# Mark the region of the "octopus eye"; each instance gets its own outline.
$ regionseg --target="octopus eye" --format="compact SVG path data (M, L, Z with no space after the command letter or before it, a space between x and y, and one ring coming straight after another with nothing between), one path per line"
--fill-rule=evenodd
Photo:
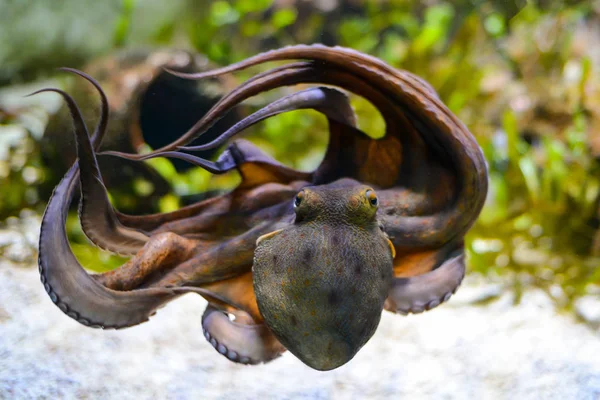
M303 192L300 192L295 196L294 201L294 208L295 208L299 207L304 197L304 196Z
M370 189L366 191L365 194L371 206L376 207L378 206L378 199L376 193L372 190Z

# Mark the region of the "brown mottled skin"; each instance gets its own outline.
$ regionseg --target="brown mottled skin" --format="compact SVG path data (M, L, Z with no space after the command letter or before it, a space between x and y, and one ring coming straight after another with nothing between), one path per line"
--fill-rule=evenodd
M392 282L393 266L393 250L377 219L378 200L373 190L353 180L344 179L327 185L303 189L294 199L295 221L291 226L260 238L254 254L253 274L255 291L260 312L273 332L283 345L306 364L318 370L327 370L339 367L349 361L375 332Z
M442 103L433 89L420 78L389 66L375 58L346 48L298 45L264 53L225 68L195 75L177 74L187 78L202 78L231 72L270 61L301 60L260 73L224 96L192 129L171 144L146 155L115 153L110 154L135 160L161 156L181 158L217 174L236 169L243 178L239 186L229 193L169 213L135 216L120 213L111 207L96 158L108 120L108 102L98 84L91 77L71 69L94 85L102 97L102 114L91 139L75 102L68 94L51 88L63 96L74 120L78 159L56 188L41 222L39 261L41 280L52 301L69 316L87 326L118 329L142 323L166 303L187 292L198 293L210 302L201 320L205 336L217 351L233 361L248 364L271 361L289 348L303 361L316 369L330 369L347 362L372 334L383 308L394 313L419 313L445 302L459 286L465 272L463 238L479 214L487 193L487 170L481 150L465 126ZM302 172L283 166L245 140L234 140L215 162L188 153L217 147L255 123L281 113L300 109L313 109L325 115L329 124L329 145L321 165L313 172ZM376 106L386 122L386 135L374 140L359 130L346 94L330 87L314 87L283 97L236 124L209 144L183 149L235 105L260 92L301 83L321 83L359 94ZM75 258L69 246L64 227L69 205L76 190L81 190L80 218L84 232L94 244L108 251L133 256L117 270L90 276ZM340 211L365 185L376 191L379 203L377 217L397 253L391 267L391 250L374 220L357 222L354 215ZM319 229L307 231L327 238L296 240L308 225L297 220L293 205L296 194L301 190L337 199L313 209ZM272 273L262 277L258 271L278 268L271 258L284 249L292 251L282 263L293 269L282 272L290 285L283 290ZM277 296L290 306L279 311L289 322L275 323ZM311 252L313 270L289 265ZM352 288L368 298L351 313L351 304L358 304ZM307 337L294 330L293 314L300 329L314 328ZM352 181L353 185L335 193L334 185ZM361 264L361 279L349 280ZM289 304L296 294L301 297L292 308ZM332 357L314 356L317 349ZM391 271L391 278L373 272ZM256 240L267 234L257 248ZM286 231L295 239L285 240ZM334 244L336 236L343 244Z

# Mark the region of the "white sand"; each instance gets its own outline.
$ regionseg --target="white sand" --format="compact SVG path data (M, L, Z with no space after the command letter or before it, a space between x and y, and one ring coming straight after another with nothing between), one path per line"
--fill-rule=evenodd
M566 316L557 316L544 296L535 292L526 295L521 305L513 308L508 297L485 307L471 306L470 299L489 289L468 282L449 303L422 315L405 317L385 313L376 335L350 363L334 371L325 373L311 370L289 353L267 365L247 366L233 364L217 353L203 337L200 324L205 302L197 295L188 295L170 304L144 325L120 331L104 331L87 328L70 319L53 305L40 284L36 266L21 267L0 260L0 398L13 399L33 398L182 399L348 399L352 398L387 399L407 398L464 399L600 399L600 334Z

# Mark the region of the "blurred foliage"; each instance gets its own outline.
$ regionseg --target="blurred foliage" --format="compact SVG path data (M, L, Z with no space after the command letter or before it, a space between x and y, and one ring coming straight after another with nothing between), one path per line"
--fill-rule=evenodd
M39 207L41 199L39 193L39 185L52 178L53 172L46 167L39 144L39 140L42 136L50 113L56 112L60 105L54 97L45 94L38 96L39 104L32 98L24 98L28 94L45 85L61 86L58 81L15 87L8 89L0 87L0 222L11 216L17 216L22 209Z
M188 1L181 15L156 25L150 43L193 47L218 64L228 64L266 50L292 44L316 42L346 46L377 56L394 66L414 72L429 81L446 104L466 123L481 144L489 164L490 192L481 217L468 237L470 270L505 283L518 301L524 288L534 286L545 290L561 309L573 309L580 296L600 293L600 237L599 228L600 180L600 5L599 1L469 0L454 1L376 0L265 1L261 0ZM278 159L296 168L311 169L317 164L326 145L326 122L318 113L296 112L270 119L250 130L247 135ZM168 160L152 160L152 165L173 184L175 192L161 200L161 211L178 208L182 197L209 188L221 188L235 186L236 176L212 178L203 170L194 169L178 175ZM113 46L130 46L139 42L130 36L130 27L144 1L123 0L114 24ZM383 122L375 110L362 99L353 98L361 128L375 137L383 133ZM86 255L101 256L87 250L76 252L82 260ZM122 261L112 257L106 265L117 265ZM252 72L241 72L240 80ZM85 243L82 236L75 243Z
M0 179L4 189L0 197L0 221L10 216L18 215L19 211L27 207L33 206L39 202L38 192L33 185L44 179L43 174L45 170L41 161L39 152L32 137L24 130L14 127L1 130L3 137L0 144L3 148L0 163ZM15 140L10 141L12 135ZM7 123L13 123L8 119ZM10 190L5 189L10 187Z

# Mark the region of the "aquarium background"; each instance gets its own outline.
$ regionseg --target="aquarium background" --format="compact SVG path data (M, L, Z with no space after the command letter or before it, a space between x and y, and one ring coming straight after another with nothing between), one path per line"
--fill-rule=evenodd
M66 145L72 144L59 97L50 94L26 99L22 96L47 85L63 88L88 103L90 124L94 124L96 100L79 81L55 68L63 66L87 69L99 60L121 59L142 50L147 54L167 48L199 53L210 66L226 65L263 51L302 42L346 46L379 57L395 67L408 70L429 81L446 105L465 123L483 148L489 167L490 189L484 210L467 238L468 278L453 309L412 317L388 316L381 323L401 324L381 328L376 349L341 372L318 376L294 359L287 358L279 365L314 376L315 383L297 379L282 388L271 375L272 391L239 381L286 372L274 363L251 370L223 362L203 339L200 331L188 344L191 352L202 347L203 361L172 359L168 337L175 341L181 331L199 329L200 311L186 299L196 321L180 322L186 313L179 308L144 325L149 331L140 335L156 346L143 351L172 361L164 365L162 386L141 385L144 395L195 399L196 389L216 381L222 384L202 393L211 398L252 397L249 392L271 398L344 398L345 394L381 398L399 393L447 398L509 394L530 398L554 398L562 387L577 398L600 398L600 364L586 359L588 352L600 355L600 1L454 1L249 0L227 1L157 0L88 1L0 0L0 266L5 286L0 311L0 359L0 393L26 398L46 393L75 398L81 395L100 398L112 392L85 375L39 387L26 391L35 367L19 368L19 361L28 359L13 346L28 346L38 334L45 337L46 347L30 347L32 365L41 357L48 361L47 369L69 370L71 357L59 332L75 332L91 342L86 352L96 364L116 368L109 346L135 343L135 333L100 337L103 333L78 333L86 328L70 325L47 339L41 310L52 311L50 324L71 324L43 296L41 284L34 280L39 222L49 195L64 171L60 152L52 154L44 140L47 127L62 127ZM199 168L185 169L164 158L147 162L158 181L142 177L109 188L114 206L125 212L169 211L197 198L199 192L228 190L239 181L235 173L215 178ZM244 135L288 166L308 170L318 165L327 143L326 120L316 112L298 111L264 121ZM125 260L92 247L81 232L75 208L67 226L72 246L81 263L95 272L117 267ZM383 135L383 122L373 107L357 96L352 98L361 129L375 137ZM525 366L536 346L563 346L571 352L563 359L543 358L553 351L540 348L536 367ZM215 96L252 75L257 69L237 73L214 87ZM27 328L18 315L27 306L37 319L28 335L15 333ZM237 113L246 114L271 100L275 93L252 99ZM426 343L444 343L444 332L430 333L446 324L455 341L432 350ZM126 398L136 393L135 375L122 378ZM476 326L486 315L499 320L492 333ZM437 385L425 382L428 372L443 383L448 376L473 378ZM368 369L376 367L380 358L388 371L379 378ZM514 367L498 373L496 362ZM186 345L179 343L171 349L185 352ZM157 181L168 183L165 190L157 190ZM531 330L525 345L518 338ZM465 369L452 367L453 356ZM423 347L404 348L416 340ZM162 367L148 358L153 371ZM384 342L389 335L399 347ZM476 357L483 352L490 363ZM485 345L485 336L495 344ZM413 362L417 370L407 372Z

